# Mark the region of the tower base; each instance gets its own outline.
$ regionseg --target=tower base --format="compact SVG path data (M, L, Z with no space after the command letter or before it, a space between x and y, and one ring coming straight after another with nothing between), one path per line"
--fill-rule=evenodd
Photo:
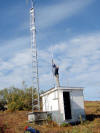
M46 121L47 121L47 112L29 112L28 115L28 122L33 122L31 123L35 122L33 123L38 123L38 124L43 122Z

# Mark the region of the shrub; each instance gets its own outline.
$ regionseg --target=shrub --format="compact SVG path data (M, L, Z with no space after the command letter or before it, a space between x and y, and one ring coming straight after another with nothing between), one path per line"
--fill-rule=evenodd
M6 105L7 105L9 111L22 110L31 110L32 108L32 88L27 88L22 90L14 87L10 87L12 88L1 90L0 93L0 98L4 101L6 101ZM3 102L1 103L0 104L1 109L5 110L4 109L5 104L3 104ZM37 98L37 93L35 92L36 90L35 88L33 91L35 95L33 96Z
M8 106L8 109L13 112L14 111L15 111L17 106L15 102L11 102Z
M69 123L65 123L65 122L60 125L63 127L69 126Z

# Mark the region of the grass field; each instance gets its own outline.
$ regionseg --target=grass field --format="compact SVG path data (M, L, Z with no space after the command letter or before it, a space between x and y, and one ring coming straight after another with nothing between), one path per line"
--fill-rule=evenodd
M14 112L13 113L9 112L0 112L0 133L24 133L24 127L26 126L30 126L35 128L39 130L40 130L41 133L100 133L100 102L94 102L86 101L85 104L85 110L87 119L86 121L82 123L82 121L80 124L72 126L73 125L69 125L65 127L60 127L55 124L57 123L53 123L49 122L48 125L45 124L41 126L32 124L29 124L27 121L27 113L26 111Z

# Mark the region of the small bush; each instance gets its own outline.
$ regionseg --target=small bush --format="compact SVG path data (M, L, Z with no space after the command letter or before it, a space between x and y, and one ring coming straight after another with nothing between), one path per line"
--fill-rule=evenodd
M8 109L13 112L14 111L16 110L16 104L17 103L13 102L12 103L8 105Z
M70 125L67 123L63 123L62 122L61 127L66 127Z

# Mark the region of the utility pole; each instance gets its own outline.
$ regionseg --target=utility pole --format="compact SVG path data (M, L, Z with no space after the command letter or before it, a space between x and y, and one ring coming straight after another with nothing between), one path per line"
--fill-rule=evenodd
M39 88L39 82L38 69L38 65L37 54L37 50L36 37L36 33L35 18L35 5L34 0L31 0L32 4L32 8L30 10L30 24L31 38L31 44L32 58L32 112L35 110L39 111L40 109L40 103ZM36 96L37 94L37 98Z
M53 75L56 81L56 86L55 87L57 88L58 102L58 121L60 125L60 99L59 95L60 91L59 90L60 86L59 77L59 67L53 62L53 58L52 60L52 69Z

